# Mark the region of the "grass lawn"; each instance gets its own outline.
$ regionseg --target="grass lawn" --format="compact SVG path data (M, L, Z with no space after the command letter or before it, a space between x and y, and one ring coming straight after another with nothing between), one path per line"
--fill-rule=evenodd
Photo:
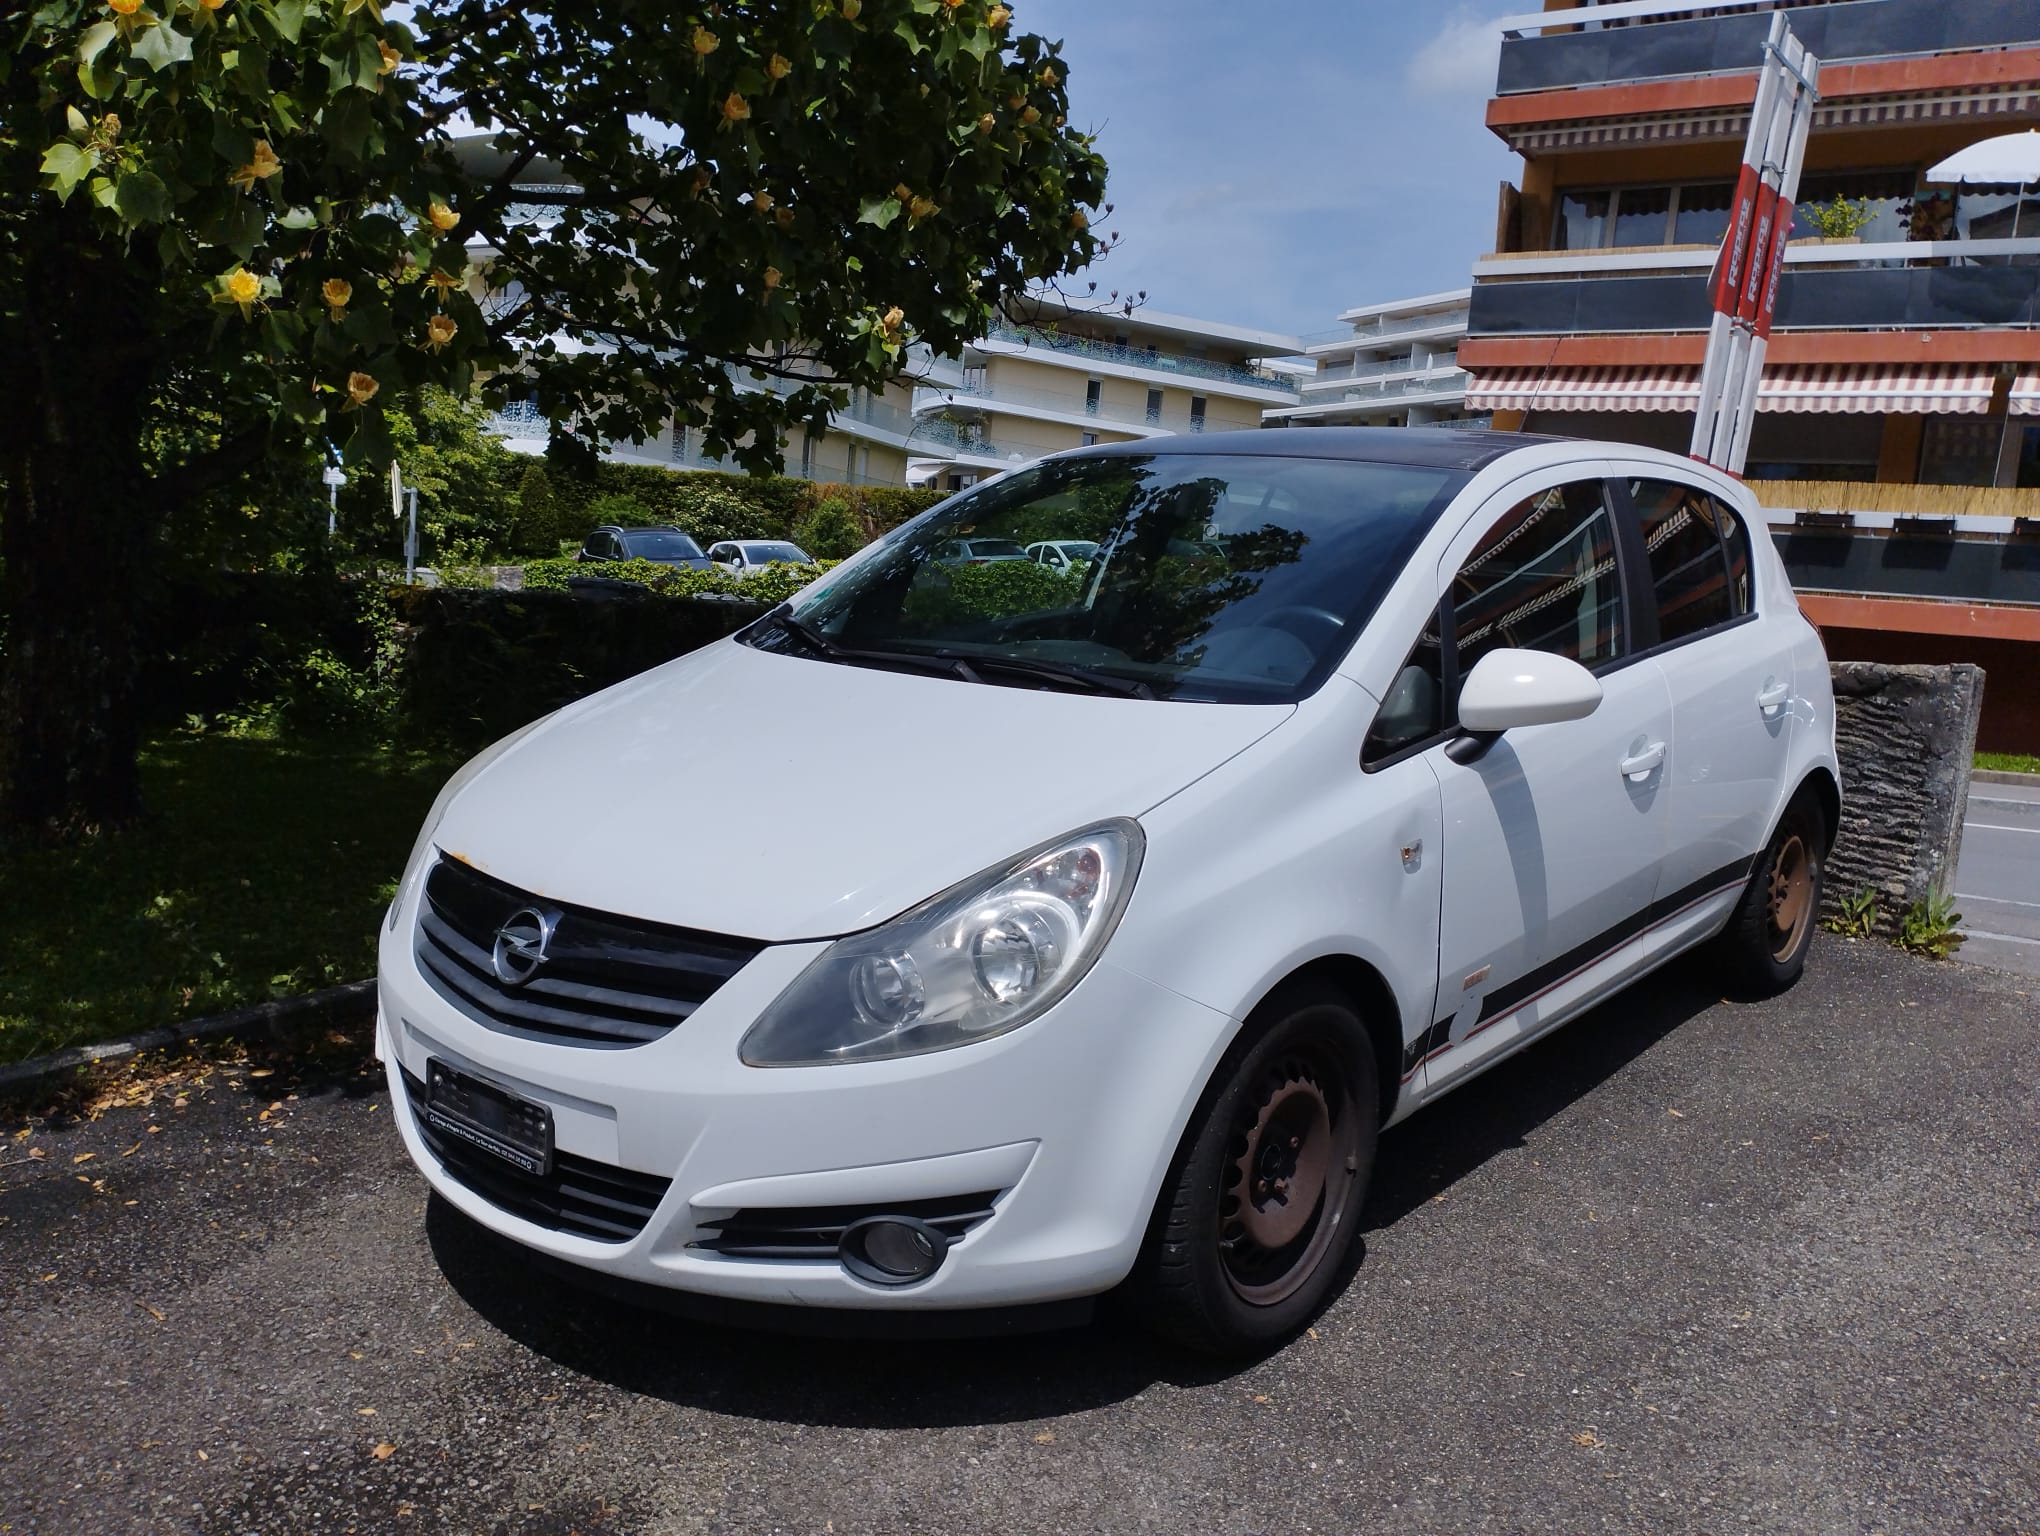
M127 833L70 849L0 852L0 1063L373 975L378 926L429 805L456 764L440 756L358 747L178 735L150 747L141 770L151 821Z
M1974 754L1973 765L1975 769L2040 774L2040 756L2029 754L1979 752Z

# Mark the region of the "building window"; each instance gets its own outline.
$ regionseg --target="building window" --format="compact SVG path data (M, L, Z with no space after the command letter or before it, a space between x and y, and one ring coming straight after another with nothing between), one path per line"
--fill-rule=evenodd
M800 478L813 479L815 448L816 439L813 433L803 433L800 466Z
M1919 481L1924 484L1989 486L1994 483L2004 426L2003 419L1979 415L1942 415L1927 416L1922 438Z
M1207 405L1206 397L1193 396L1190 405L1190 429L1194 434L1204 431Z
M1820 174L1803 177L1796 201L1792 238L1806 238L1819 234L1806 215L1807 208L1843 199L1855 204L1867 204L1868 222L1860 229L1856 238L1865 243L1903 242L1910 238L1958 238L1952 227L1947 234L1913 235L1912 224L1923 215L1930 224L1939 216L1925 212L1925 205L1933 200L1925 196L1915 199L1915 173L1909 169L1849 174Z
M1729 182L1686 185L1675 189L1676 203L1673 219L1673 244L1718 246L1727 232L1735 185Z
M1613 199L1610 193L1603 191L1566 192L1559 200L1550 247L1555 250L1587 250L1605 246L1605 228Z
M1098 433L1091 431L1083 431L1081 435L1081 446L1093 446L1099 441Z
M689 445L689 428L677 418L673 421L672 430L670 455L672 462L684 462L688 459Z
M1100 410L1102 390L1102 380L1094 378L1087 381L1086 389L1085 410L1087 414L1098 415Z
M1147 391L1146 402L1146 419L1149 424L1159 424L1162 415L1163 393L1161 389L1151 388Z
M1669 240L1673 189L1668 187L1623 188L1616 196L1609 224L1609 244L1616 247L1664 246Z

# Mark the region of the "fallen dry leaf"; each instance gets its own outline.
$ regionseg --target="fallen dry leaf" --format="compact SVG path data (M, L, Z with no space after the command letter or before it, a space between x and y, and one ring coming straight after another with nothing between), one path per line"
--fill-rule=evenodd
M1667 1113L1670 1117L1677 1118L1685 1118L1684 1113L1674 1108L1668 1108Z
M137 1300L136 1305L151 1315L157 1322L161 1323L165 1321L165 1314L157 1308L145 1302Z
M1606 1443L1595 1432L1590 1429L1581 1432L1571 1437L1574 1443L1586 1448L1602 1448Z
M394 1454L396 1448L392 1443L382 1442L375 1446L371 1452L376 1460L385 1460Z
M1252 1400L1257 1404L1268 1404L1271 1400L1270 1396L1263 1394L1255 1394Z
M88 1152L77 1154L72 1160L74 1165L84 1163L92 1160L98 1155L95 1153Z
M32 1160L42 1160L46 1157L45 1149L41 1147L31 1147L28 1152L28 1158Z
M1046 1444L1053 1443L1056 1438L1055 1432L1049 1430L1045 1430L1035 1434L1032 1438L1035 1444Z
M138 1142L124 1151L120 1156L124 1157L132 1156L141 1149L142 1143Z
M199 1461L209 1461L209 1456L205 1451L199 1450L196 1454Z
M374 1416L377 1410L372 1407L365 1407L357 1410L357 1413L362 1416Z

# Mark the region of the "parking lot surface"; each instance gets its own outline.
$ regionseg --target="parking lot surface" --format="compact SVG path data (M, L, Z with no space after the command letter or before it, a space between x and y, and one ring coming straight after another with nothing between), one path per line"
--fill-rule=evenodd
M1262 1362L1224 1368L1171 1355L1111 1320L1074 1334L985 1343L819 1344L710 1330L588 1298L538 1274L436 1203L402 1157L381 1091L219 1070L73 1128L12 1127L0 1146L0 1530L8 1533L677 1532L2032 1532L2040 1528L2040 1019L2031 981L1823 938L1797 991L1762 1005L1720 1002L1697 964L1647 982L1386 1136L1357 1276L1311 1332Z
M1965 960L2040 978L2040 783L2008 784L1977 781L1970 786L1955 885L1955 898L1967 939L1957 954Z

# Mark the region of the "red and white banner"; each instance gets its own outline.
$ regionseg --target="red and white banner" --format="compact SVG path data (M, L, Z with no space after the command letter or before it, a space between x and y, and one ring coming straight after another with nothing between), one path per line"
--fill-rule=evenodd
M1813 107L1818 97L1818 62L1791 33L1784 11L1774 14L1765 46L1743 159L1728 227L1709 282L1714 311L1700 384L1691 448L1692 456L1740 475L1746 457Z

